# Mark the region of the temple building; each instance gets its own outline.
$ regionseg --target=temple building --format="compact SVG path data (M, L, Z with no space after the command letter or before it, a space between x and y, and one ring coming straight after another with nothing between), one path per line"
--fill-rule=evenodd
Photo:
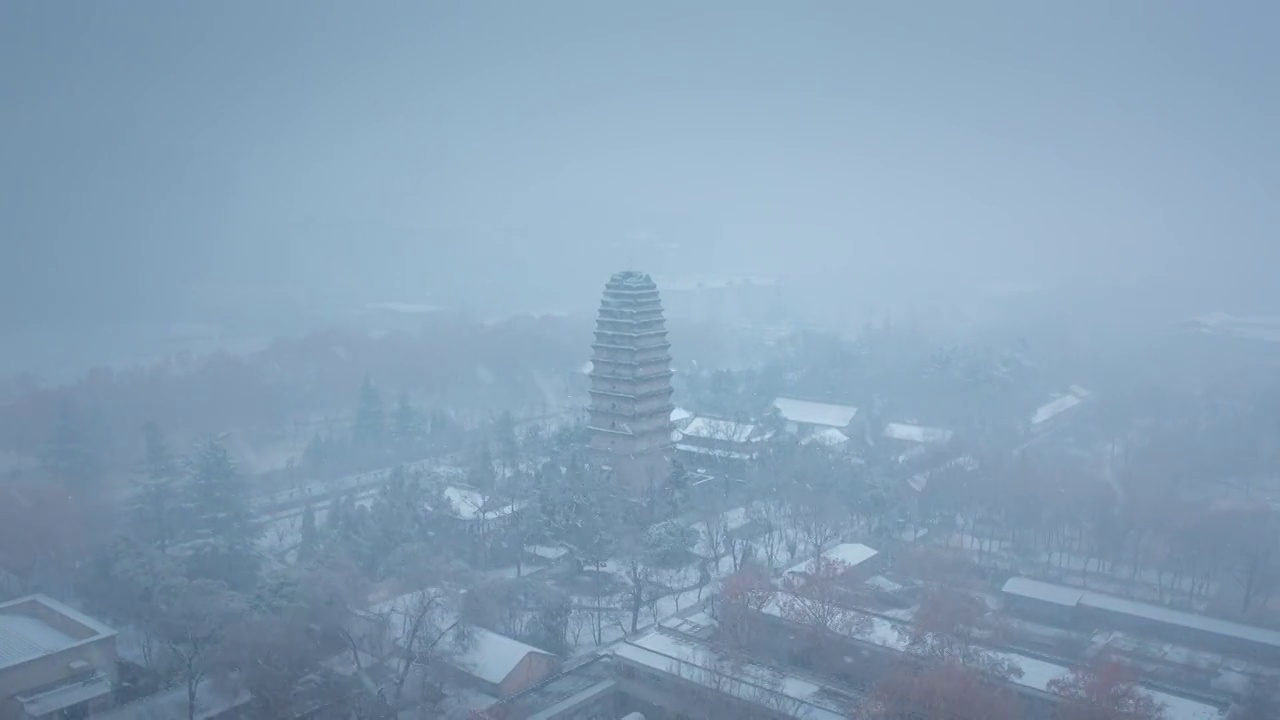
M666 483L670 475L672 444L672 375L666 327L657 286L647 274L627 270L613 275L606 285L598 316L592 359L589 415L590 447L597 462L610 469L621 490L633 496L639 496Z

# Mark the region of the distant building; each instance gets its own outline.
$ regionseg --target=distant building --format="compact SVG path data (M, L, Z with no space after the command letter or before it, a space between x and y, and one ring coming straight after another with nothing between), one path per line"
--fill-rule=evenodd
M84 717L110 706L117 676L116 632L109 627L63 604L43 595L32 595L0 604L0 720L31 720L46 718Z
M471 628L468 648L456 658L450 658L449 664L464 682L476 690L494 698L505 698L528 689L560 671L560 661L551 653L483 628Z
M949 430L906 423L890 422L886 426L882 436L890 440L916 446L939 445L944 445L951 440L953 433Z
M844 720L861 704L862 698L850 691L843 690L797 669L772 667L718 648L692 635L662 627L626 640L612 648L612 657L617 666L617 688L629 697L662 708L666 715L681 717L705 717L718 716L786 720L793 718L813 720Z
M760 442L769 436L756 424L706 417L695 417L682 430L673 434L677 440L676 449L682 462L686 467L712 471L717 474L727 473L739 475L748 463L757 457Z
M1055 424L1062 418L1073 413L1075 409L1091 397L1091 392L1078 385L1072 385L1067 393L1056 394L1034 411L1029 419L1029 423L1033 431L1040 431Z
M647 274L631 271L614 274L606 285L598 316L592 358L589 415L590 447L598 462L611 470L617 483L629 494L641 495L651 488L665 484L670 476L672 433L672 374L665 321L657 287Z
M878 550L861 543L842 543L834 546L822 552L820 556L823 560L834 563L841 580L851 583L860 583L882 569ZM815 559L809 559L794 566L786 571L786 575L811 575L817 567Z
M705 275L691 276L665 276L658 279L663 288L666 304L673 317L692 322L715 323L722 326L735 325L759 325L778 321L786 317L778 280L772 277Z
M858 413L858 408L848 405L820 402L780 396L773 401L773 406L783 421L786 432L808 434L820 431L835 430L847 436Z

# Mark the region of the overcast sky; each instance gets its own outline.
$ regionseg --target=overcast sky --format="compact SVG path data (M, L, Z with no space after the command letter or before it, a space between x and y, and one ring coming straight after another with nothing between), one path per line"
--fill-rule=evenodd
M958 282L988 283L1150 273L1259 284L1276 262L1280 6L1273 2L649 2L51 1L0 0L0 239L0 299L6 321L118 316L251 288L393 296L498 292L550 304L599 287L614 268L767 273L875 288Z

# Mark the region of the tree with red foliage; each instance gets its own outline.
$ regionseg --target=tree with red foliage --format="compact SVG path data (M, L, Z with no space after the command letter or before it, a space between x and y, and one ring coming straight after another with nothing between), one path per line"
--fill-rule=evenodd
M849 609L849 590L845 575L850 567L846 562L820 557L810 562L808 571L790 574L783 582L783 588L786 592L779 600L783 616L788 620L815 629L842 634L849 634L868 618L863 614Z
M95 520L101 519L100 514L91 512L84 498L73 495L54 483L14 483L0 485L0 568L10 582L16 581L18 587L7 587L0 579L0 592L7 590L14 593L30 592L44 581L60 578L70 579L69 561L84 554L97 540Z
M758 565L748 564L722 581L717 617L720 641L731 647L743 649L750 647L757 638L756 634L760 626L758 615L776 596L776 591L771 584L767 571Z
M1058 716L1059 720L1160 720L1165 717L1162 705L1137 685L1133 673L1123 664L1114 661L1076 668L1069 677L1051 681L1048 689L1063 700Z
M1017 720L1023 716L1023 706L1010 690L976 670L951 661L944 661L921 668L908 661L893 669L876 684L869 701L856 717L860 720L897 720L901 718L918 718L926 720Z
M924 598L915 614L909 642L915 652L926 657L959 664L1002 677L1019 676L1019 671L979 645L980 641L993 639L997 629L990 620L987 608L980 599L960 591L938 587L931 590Z

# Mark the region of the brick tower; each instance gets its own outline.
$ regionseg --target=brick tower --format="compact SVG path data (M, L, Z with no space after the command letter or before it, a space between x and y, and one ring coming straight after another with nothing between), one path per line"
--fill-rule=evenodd
M596 461L610 469L621 490L635 497L666 483L670 472L672 391L669 347L658 288L647 274L628 271L614 274L606 285L599 312L593 346L589 416L590 446Z

